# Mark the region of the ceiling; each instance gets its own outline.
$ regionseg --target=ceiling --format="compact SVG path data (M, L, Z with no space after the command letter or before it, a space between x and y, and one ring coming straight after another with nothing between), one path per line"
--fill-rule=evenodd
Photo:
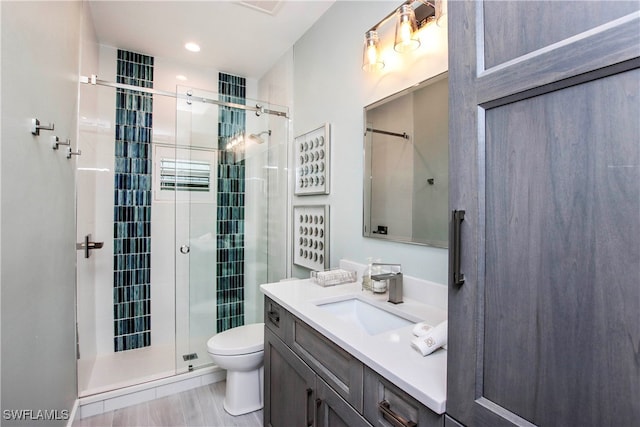
M228 0L190 1L88 1L98 43L149 55L172 59L179 62L217 69L221 71L246 77L258 79L313 25L335 0L307 1L303 0L251 1ZM187 51L183 46L188 42L195 42L201 46L201 51L197 53Z

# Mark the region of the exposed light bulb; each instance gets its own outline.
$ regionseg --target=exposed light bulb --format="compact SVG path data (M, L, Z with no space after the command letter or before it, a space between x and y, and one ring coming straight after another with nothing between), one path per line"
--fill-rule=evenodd
M411 25L406 18L407 17L403 17L403 20L400 25L400 31L401 43L404 45L411 43L412 30Z
M378 54L377 49L375 45L369 45L367 48L367 54L368 60L370 64L375 64L377 61Z
M384 62L380 59L378 49L379 38L376 30L369 30L365 35L365 42L363 58L363 69L367 71L372 71L379 70L384 68Z
M400 7L396 12L397 18L395 38L394 49L397 51L402 53L411 51L418 48L420 45L420 41L416 34L418 29L414 10L410 5L406 4Z

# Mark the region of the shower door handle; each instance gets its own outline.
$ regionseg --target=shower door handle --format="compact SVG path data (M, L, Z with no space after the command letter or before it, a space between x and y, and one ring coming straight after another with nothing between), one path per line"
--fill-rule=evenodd
M188 254L190 252L190 248L189 245L182 245L180 248L180 252L183 254Z
M76 243L76 250L84 250L84 258L90 258L90 250L101 249L105 243L101 242L95 242L91 241L91 234L85 235L84 241L80 243Z

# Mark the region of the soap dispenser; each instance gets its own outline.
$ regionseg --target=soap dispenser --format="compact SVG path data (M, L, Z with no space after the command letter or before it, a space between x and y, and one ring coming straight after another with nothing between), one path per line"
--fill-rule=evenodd
M367 266L364 271L362 277L362 290L365 291L371 291L372 289L372 280L371 282L372 268L373 258L369 257L367 259Z

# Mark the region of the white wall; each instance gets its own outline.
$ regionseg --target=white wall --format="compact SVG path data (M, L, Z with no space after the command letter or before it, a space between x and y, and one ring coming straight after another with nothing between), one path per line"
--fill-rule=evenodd
M1 145L2 155L1 244L3 248L1 261L2 305L2 409L70 410L77 396L75 350L75 159L68 160L63 152L51 150L50 137L55 134L64 139L71 138L74 149L77 143L77 111L80 28L83 4L79 2L2 2L2 124ZM32 117L55 124L55 131L33 136L29 130ZM31 419L21 423L3 420L3 425L34 425ZM48 421L46 425L65 425L66 421Z
M444 284L447 280L447 250L384 241L362 237L363 151L363 107L375 101L447 70L447 53L446 30L438 27L426 28L422 33L422 47L407 56L390 56L386 58L387 67L381 73L366 73L361 68L364 33L399 5L394 1L359 1L355 2L336 2L322 17L294 46L294 134L299 135L315 128L326 121L332 124L332 187L330 196L294 197L294 203L331 204L331 266L337 266L340 257L362 262L369 256L378 257L384 261L401 263L406 274ZM384 50L390 52L394 26L392 22L382 28L381 37ZM293 274L299 277L308 277L308 271L294 266Z

